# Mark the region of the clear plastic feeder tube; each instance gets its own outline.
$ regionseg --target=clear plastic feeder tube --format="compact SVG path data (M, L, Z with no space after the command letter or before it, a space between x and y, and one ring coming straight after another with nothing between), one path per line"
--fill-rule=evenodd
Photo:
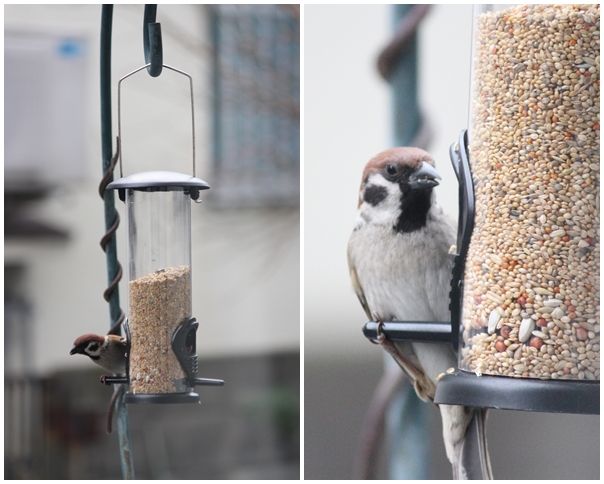
M126 193L126 200L128 215L129 243L129 326L131 337L130 374L130 388L133 393L155 394L185 391L184 374L172 350L171 341L174 330L184 321L191 317L191 197L181 189L165 191L147 191L129 188Z
M460 368L474 373L524 378L599 380L600 313L599 278L599 103L599 35L600 5L548 4L486 7L475 8L469 135L469 152L475 191L476 211L474 228L465 267L460 360Z

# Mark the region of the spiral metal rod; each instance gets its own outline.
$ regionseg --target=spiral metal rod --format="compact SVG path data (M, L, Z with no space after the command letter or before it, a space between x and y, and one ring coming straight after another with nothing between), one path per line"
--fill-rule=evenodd
M99 194L104 201L107 194L105 190L107 186L113 179L113 173L119 157L120 147L119 137L117 138L116 147L116 151L105 171L99 185ZM114 208L113 220L108 221L108 226L105 233L100 241L101 248L106 254L110 244L115 243L115 235L120 223L119 213ZM111 304L112 299L116 296L118 289L118 285L123 275L123 269L116 257L115 262L115 272L113 277L109 282L108 286L103 293L104 300ZM108 334L121 335L121 326L125 318L125 314L118 303L119 314L117 319L112 322Z
M427 4L408 5L404 15L399 20L392 38L379 54L376 67L383 79L393 84L395 90L399 89L404 93L408 93L409 98L407 106L397 106L396 109L405 113L406 120L396 120L396 138L405 138L401 141L406 145L427 149L432 137L432 127L412 97L416 97L417 90L416 67L409 64L416 56L417 32L422 22L431 9L431 5ZM411 136L409 136L410 128L414 128ZM405 71L400 75L398 71L402 69ZM399 83L405 84L397 87Z
M410 46L411 42L416 36L417 31L421 22L432 7L428 4L418 4L412 6L398 24L396 31L390 42L383 48L378 57L377 66L379 72L385 80L389 80L392 74L400 62L401 57L405 55L405 50Z

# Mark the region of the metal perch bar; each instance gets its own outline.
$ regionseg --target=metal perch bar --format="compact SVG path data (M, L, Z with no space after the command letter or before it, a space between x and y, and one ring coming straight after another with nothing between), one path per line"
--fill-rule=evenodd
M370 321L364 325L363 331L364 335L373 342L378 338L380 332L384 334L386 338L392 341L416 341L439 342L452 342L452 327L450 322L424 322L402 321L384 322L382 323Z

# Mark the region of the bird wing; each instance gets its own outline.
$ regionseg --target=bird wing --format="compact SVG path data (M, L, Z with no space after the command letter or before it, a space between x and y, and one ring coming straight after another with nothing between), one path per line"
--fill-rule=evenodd
M351 256L351 252L349 248L348 253L348 262L351 280L353 288L365 312L368 319L373 321L373 318L366 299L364 293L363 289L360 283L354 263Z
M422 369L418 360L413 351L412 347L408 344L405 351L400 352L395 344L385 339L381 342L382 346L393 358L410 379L419 397L425 401L432 401L434 393L434 386ZM348 257L349 270L353 288L369 320L380 320L373 316L368 304L356 270L349 246Z

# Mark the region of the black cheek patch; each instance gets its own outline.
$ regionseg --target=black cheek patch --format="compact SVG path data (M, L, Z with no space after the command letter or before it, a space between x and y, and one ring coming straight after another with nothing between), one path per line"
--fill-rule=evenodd
M382 186L374 185L370 185L365 189L363 197L365 202L369 203L370 205L375 206L381 202L387 197L388 193L386 188Z

